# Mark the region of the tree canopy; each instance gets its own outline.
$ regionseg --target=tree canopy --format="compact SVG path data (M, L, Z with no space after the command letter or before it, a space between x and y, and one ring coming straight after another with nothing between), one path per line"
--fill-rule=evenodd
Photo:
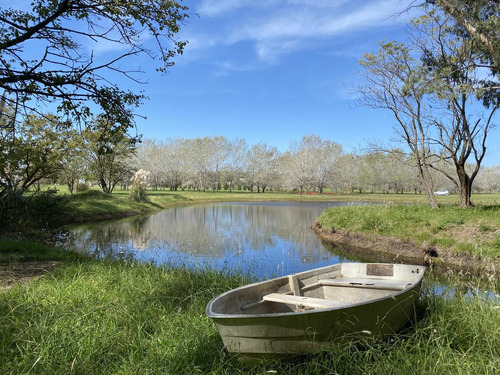
M374 108L382 108L391 111L397 123L396 133L408 148L418 170L431 206L437 208L437 202L433 194L434 184L430 169L439 170L454 183L459 193L461 205L466 207L472 204L470 200L473 182L479 171L486 152L486 139L493 125L494 115L499 105L499 88L493 76L485 76L480 62L483 56L477 40L462 33L448 15L434 9L426 9L426 13L412 22L409 33L409 41L382 43L378 54L366 53L361 61L364 71L365 85L358 90L361 95L361 104ZM452 165L455 171L451 174L446 164Z
M17 114L42 113L40 104L57 101L59 115L86 120L92 115L89 106L92 102L106 114L108 121L121 127L127 128L133 125L134 108L144 99L144 95L121 89L111 77L120 74L135 81L141 81L139 68L124 68L125 62L136 56L144 55L159 61L157 70L164 71L173 64L172 58L177 54L182 54L186 41L179 40L176 36L185 20L189 17L188 8L179 1L163 0L39 0L31 2L17 0L7 9L0 8L0 88L4 90L4 99ZM95 51L98 46L111 53L97 55Z
M451 16L460 27L461 31L477 41L478 50L482 53L482 62L488 64L496 73L500 72L500 36L498 32L500 25L499 17L500 13L500 3L496 0L428 0L428 3L436 5L442 9Z

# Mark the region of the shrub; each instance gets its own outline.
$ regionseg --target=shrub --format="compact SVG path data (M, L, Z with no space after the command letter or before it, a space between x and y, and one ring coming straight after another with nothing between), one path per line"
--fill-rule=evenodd
M78 193L81 192L87 191L89 188L89 186L85 183L78 183L77 186L76 190Z
M53 227L57 227L65 223L71 212L73 205L70 204L70 198L66 196L58 196L56 191L48 190L50 191L41 191L35 192L31 195L23 195L18 192L3 192L1 199L2 201L2 213L0 217L0 222L5 229L9 228L18 230L22 232L31 229L37 229Z
M135 201L142 202L148 201L146 194L146 189L150 173L143 169L139 169L134 175L132 179L132 184L130 190L130 199Z

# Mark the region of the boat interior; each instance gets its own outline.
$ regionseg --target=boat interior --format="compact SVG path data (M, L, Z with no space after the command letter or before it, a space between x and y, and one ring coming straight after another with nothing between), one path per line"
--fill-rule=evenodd
M298 312L319 309L343 308L355 304L390 296L411 287L418 280L422 267L410 266L394 267L394 265L378 264L340 264L320 269L294 274L250 285L233 290L223 295L212 304L212 312L216 314L268 314Z

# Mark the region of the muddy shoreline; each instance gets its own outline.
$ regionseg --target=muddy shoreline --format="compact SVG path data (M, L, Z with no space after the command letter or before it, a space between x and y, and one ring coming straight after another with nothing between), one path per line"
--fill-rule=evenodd
M474 257L468 254L457 254L442 248L426 248L408 241L395 237L363 234L363 233L330 229L324 230L319 222L315 222L311 227L322 240L324 244L349 254L367 258L373 261L425 265L441 273L452 271L464 276L483 276L490 278L498 275L500 268L500 261Z

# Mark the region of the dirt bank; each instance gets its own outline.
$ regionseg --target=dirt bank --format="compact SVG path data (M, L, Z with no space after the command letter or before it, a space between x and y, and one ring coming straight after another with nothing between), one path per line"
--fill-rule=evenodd
M500 260L494 260L475 257L469 254L458 254L442 248L424 248L411 242L395 237L363 234L358 232L331 230L324 230L319 222L315 222L312 228L325 244L347 253L370 259L374 261L415 264L426 265L440 272L453 271L463 275L481 275L489 277L497 276L500 269Z
M37 279L46 274L54 271L60 262L56 261L33 261L29 262L13 262L5 264L0 264L0 290L9 288L20 283L26 283L34 279Z

